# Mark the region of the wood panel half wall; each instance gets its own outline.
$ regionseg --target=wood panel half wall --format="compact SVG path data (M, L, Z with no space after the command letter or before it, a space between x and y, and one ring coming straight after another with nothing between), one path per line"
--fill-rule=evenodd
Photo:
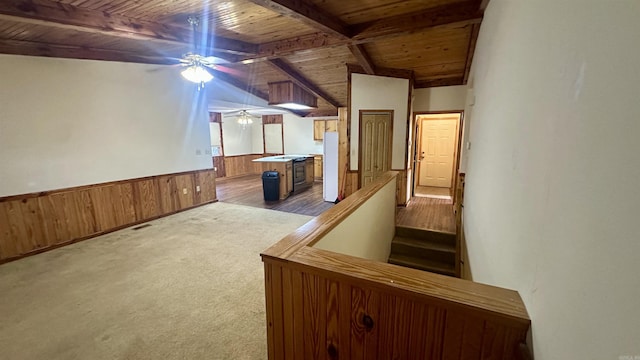
M0 263L16 259L103 234L129 226L198 206L216 201L215 174L212 169L201 170L140 178L0 198Z
M262 167L261 163L255 163L251 161L266 156L263 154L246 154L248 155L226 156L224 158L224 164L226 173L226 177L233 177L254 174L258 174L262 172Z
M363 233L365 238L359 238L351 233L358 224L384 224L375 232L382 233L395 224L384 219L392 218L396 208L394 202L397 172L388 172L296 230L261 254L264 263L268 350L268 359L351 359L355 360L422 359L512 360L521 345L525 341L531 322L521 297L515 291L389 264L368 251L373 242L383 242L385 248L393 237L393 232L382 236ZM367 208L380 210L374 216Z

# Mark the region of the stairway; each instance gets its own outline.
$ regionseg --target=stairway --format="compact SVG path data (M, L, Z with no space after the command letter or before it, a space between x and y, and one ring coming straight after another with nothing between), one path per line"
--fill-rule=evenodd
M392 264L403 266L455 277L456 239L456 234L408 227L396 226L396 233L391 245L391 253L388 262Z

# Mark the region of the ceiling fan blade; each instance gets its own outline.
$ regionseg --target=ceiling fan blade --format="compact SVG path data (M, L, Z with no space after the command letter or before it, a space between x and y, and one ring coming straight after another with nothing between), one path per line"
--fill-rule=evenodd
M149 73L167 70L167 69L172 68L178 67L185 66L184 64L171 64L173 65L169 65L159 66L151 69L147 69L146 72L150 72Z
M220 64L224 64L229 63L229 61L225 59L219 57L213 56L209 56L207 57L203 57L202 61L210 64L216 65Z
M236 69L235 69L222 65L217 65L215 70L226 73L230 75L232 75L241 76L242 74L243 73Z

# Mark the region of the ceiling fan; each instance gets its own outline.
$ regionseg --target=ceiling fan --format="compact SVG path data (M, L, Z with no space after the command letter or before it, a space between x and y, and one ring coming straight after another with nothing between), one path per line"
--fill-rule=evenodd
M181 72L182 76L189 81L199 84L199 89L204 87L204 83L211 81L214 77L208 69L215 70L217 64L229 63L227 61L218 57L212 56L207 57L199 54L196 38L197 30L199 23L199 19L194 16L189 16L187 20L191 26L193 35L193 51L185 54L179 60L181 66L186 67Z
M235 114L238 123L244 127L253 123L253 119L261 119L261 116L257 115L250 114L247 110L241 110L239 111L227 113L227 115L231 115Z

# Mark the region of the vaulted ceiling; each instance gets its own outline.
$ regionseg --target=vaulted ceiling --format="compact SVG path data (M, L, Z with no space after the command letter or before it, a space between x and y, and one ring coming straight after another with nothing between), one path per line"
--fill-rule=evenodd
M469 70L486 0L165 0L159 1L113 0L0 0L0 53L156 64L176 64L181 56L193 49L193 32L187 20L190 15L201 19L195 39L201 45L198 52L226 59L231 62L218 67L214 74L218 81L224 81L263 98L267 97L269 82L292 80L318 97L318 108L309 115L335 114L337 107L347 105L347 68L362 73L383 75L394 74L411 77L416 88L466 84Z

